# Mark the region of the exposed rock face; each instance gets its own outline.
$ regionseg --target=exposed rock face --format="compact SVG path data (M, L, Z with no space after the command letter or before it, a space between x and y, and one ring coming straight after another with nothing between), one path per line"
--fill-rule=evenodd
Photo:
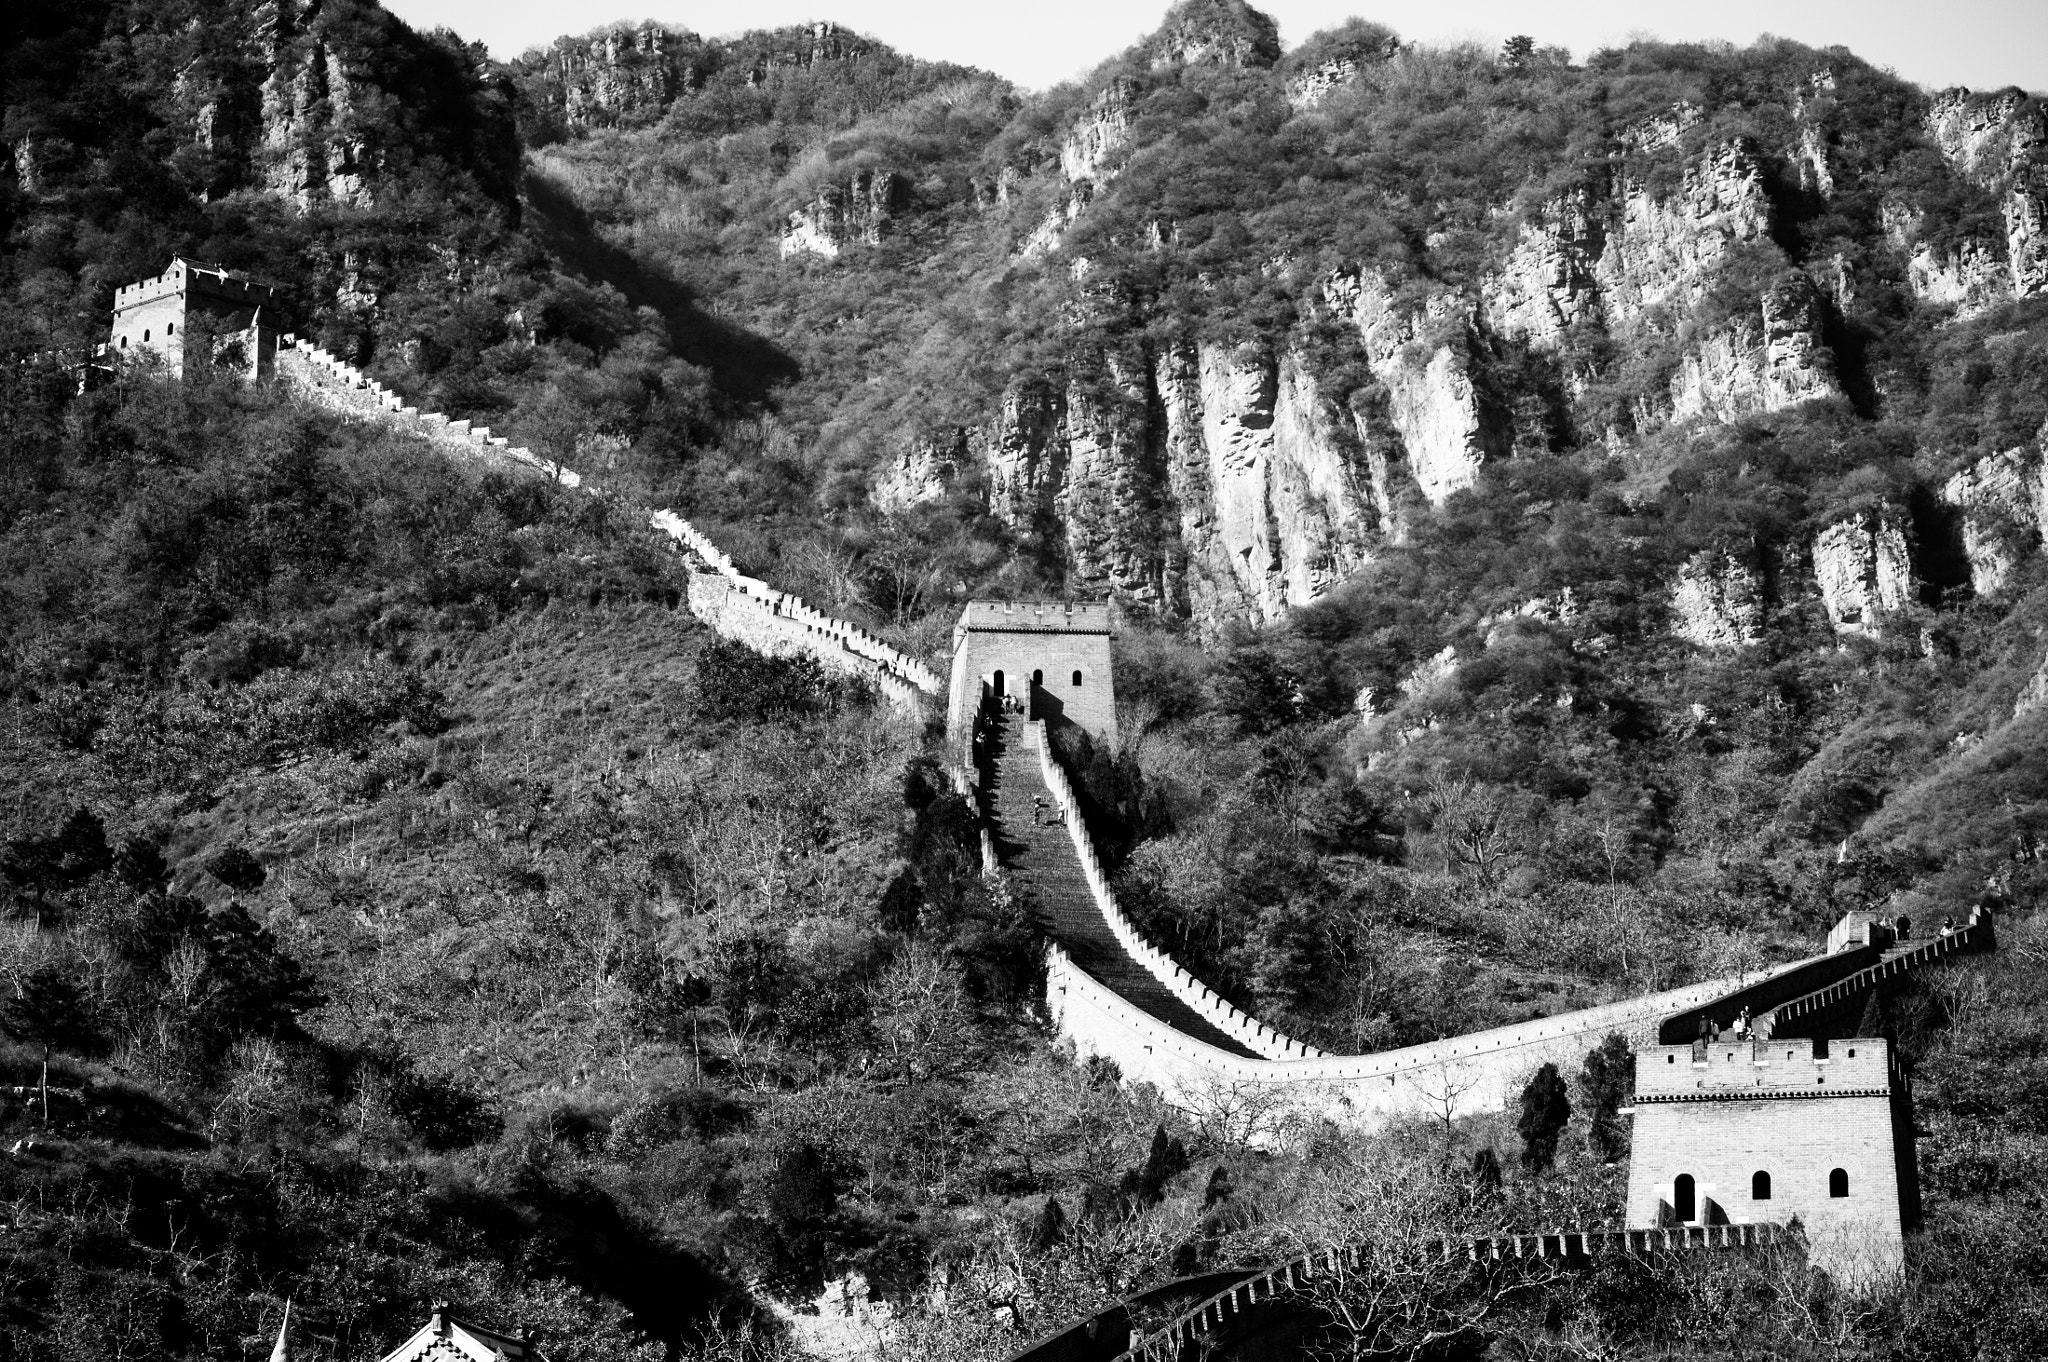
M1802 130L1796 161L1802 187L1814 190L1824 197L1832 197L1835 192L1835 180L1829 157L1827 138L1820 128L1808 123Z
M983 451L992 512L1014 528L1056 535L1070 569L1081 581L1173 615L1187 613L1205 633L1230 620L1268 621L1310 601L1371 559L1384 519L1365 460L1344 413L1326 398L1300 357L1258 348L1178 344L1142 367L1136 357L1112 353L1102 358L1102 372L1076 376L1061 388L1035 376L1014 381Z
M1375 271L1336 274L1325 282L1323 296L1335 313L1357 327L1370 368L1387 390L1390 419L1404 441L1409 469L1431 505L1440 507L1454 492L1472 486L1484 461L1507 453L1508 433L1473 382L1470 351L1473 305L1446 293L1431 296L1419 317L1400 312L1386 279Z
M2015 702L2013 716L2017 719L2048 704L2048 657L2044 657L2043 662L2022 689Z
M1314 109L1333 91L1347 85L1356 78L1360 68L1356 60L1347 57L1333 59L1291 76L1286 83L1287 96L1290 106L1298 112Z
M1641 153L1653 152L1678 143L1684 133L1701 122L1705 115L1704 109L1689 101L1680 101L1665 113L1647 117L1620 131L1617 137L1618 144L1626 150Z
M296 33L300 16L289 0L277 0L269 31L270 67L261 87L261 184L303 210L324 199L351 207L367 207L372 200L367 179L375 170L373 154L356 126L356 78L338 52L329 49L321 35ZM217 121L209 116L200 123L201 133L211 139Z
M1926 118L1929 135L1955 170L1976 185L2000 196L2013 294L2023 298L2048 292L2048 115L2038 103L2015 90L1981 97L1959 87L1935 95Z
M2000 260L1990 242L1968 239L1945 249L1922 239L1925 213L1895 199L1882 205L1881 216L1888 244L1908 256L1908 285L1916 298L1934 305L1954 308L1957 318L1967 318L2013 296L2011 274L2007 262Z
M2017 175L2003 205L2014 295L2024 298L2048 293L2048 164L2037 159L2024 173Z
M1066 189L1019 248L1020 258L1036 258L1057 249L1067 228L1094 198L1098 188L1113 181L1129 148L1131 105L1136 90L1129 81L1117 80L1101 91L1071 129L1061 145L1060 166Z
M1062 145L1060 158L1062 172L1069 181L1087 180L1099 186L1113 179L1119 162L1128 148L1133 89L1127 81L1115 81L1099 94L1069 132Z
M1654 198L1639 185L1625 186L1618 222L1595 268L1610 325L1625 332L1660 308L1690 308L1703 300L1731 246L1769 239L1771 208L1764 188L1761 157L1753 143L1740 139L1720 147L1687 169L1680 194L1668 200Z
M1803 402L1840 394L1830 355L1820 341L1823 303L1817 288L1803 273L1788 276L1763 297L1758 313L1738 317L1700 343L1683 361L1672 381L1673 417L1682 420L1706 415L1728 423L1749 414L1779 410Z
M2048 461L2039 449L2020 447L1985 458L1949 478L1940 489L1941 502L1960 511L1962 544L1970 569L1973 590L1980 596L1998 595L2010 581L2027 546L2048 541Z
M566 124L573 128L643 125L660 117L677 97L699 88L714 62L703 40L694 34L647 21L637 26L618 25L582 38L562 38L544 56L547 82L557 91Z
M1875 633L1881 616L1900 609L1912 599L1912 571L1906 515L1897 508L1886 506L1830 525L1817 536L1813 548L1813 567L1825 608L1837 631Z
M1168 598L1163 551L1158 534L1160 479L1153 465L1149 405L1149 373L1141 360L1112 353L1105 357L1103 375L1070 381L1066 398L1067 451L1065 479L1054 494L1054 512L1064 525L1068 562L1073 573L1091 589L1109 591L1158 607Z
M1157 365L1170 493L1178 511L1180 539L1188 554L1188 589L1196 617L1211 622L1236 615L1266 622L1309 602L1370 560L1382 521L1343 420L1297 355L1274 356L1260 348L1204 345L1172 349Z
M1970 181L1995 192L2007 187L2014 167L2028 158L2048 138L2040 111L2027 97L2014 89L1988 96L1975 95L1966 88L1958 87L1939 92L1931 101L1926 122L1929 134L1951 166Z
M872 46L849 30L830 23L815 23L750 35L740 41L709 41L687 30L648 22L637 25L617 24L583 36L559 38L544 52L517 63L525 80L527 97L553 114L563 130L646 126L658 120L675 101L695 95L720 70L733 71L749 86L773 86L789 75L829 62L856 61L871 54Z
M1594 189L1586 186L1545 204L1536 223L1523 229L1503 268L1482 285L1482 310L1489 326L1501 334L1525 338L1538 349L1554 349L1568 329L1597 314L1600 302L1594 265L1605 247L1605 226Z
M958 426L920 435L901 451L896 461L877 482L870 496L876 506L886 511L898 511L943 499L952 480L972 459L972 445L978 442L978 433Z
M1701 553L1680 567L1671 593L1675 634L1702 648L1728 648L1748 646L1760 638L1764 615L1763 583L1752 564L1734 554Z
M845 185L828 185L820 189L810 203L789 213L778 247L783 259L802 254L835 259L846 247L857 244L879 245L887 222L909 204L909 181L893 172L864 169L855 173Z
M1016 530L1034 530L1052 514L1054 494L1065 479L1067 453L1064 393L1040 375L1023 375L1011 382L993 433L986 446L990 512Z

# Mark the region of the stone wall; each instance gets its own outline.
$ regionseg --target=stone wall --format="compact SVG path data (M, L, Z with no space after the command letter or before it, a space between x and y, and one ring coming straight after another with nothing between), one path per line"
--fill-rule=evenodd
M1051 752L1044 721L1030 724L1043 778L1055 797L1094 902L1123 948L1182 1001L1235 1040L1273 1061L1320 1057L1324 1052L1275 1032L1230 1004L1149 943L1125 916L1116 901L1084 823L1069 777Z
M1571 1074L1607 1035L1619 1032L1637 1046L1655 1043L1658 1021L1669 1012L1702 1003L1737 986L1738 980L1724 979L1422 1045L1365 1056L1325 1056L1286 1061L1253 1060L1229 1054L1178 1033L1130 1005L1077 967L1055 946L1048 951L1047 1007L1061 1034L1073 1040L1081 1054L1113 1059L1127 1080L1153 1083L1173 1104L1198 1111L1228 1097L1235 1101L1264 1092L1279 1113L1369 1127L1394 1119L1469 1115L1507 1109L1538 1066L1548 1061Z
M573 471L493 434L489 428L408 405L397 393L365 375L362 370L303 339L288 334L281 338L276 364L276 376L291 384L307 399L347 416L390 426L465 455L540 472L568 487L580 487L584 481Z
M715 631L772 654L807 653L835 674L859 676L875 685L897 708L913 712L944 685L932 667L899 651L863 628L816 610L792 594L740 573L729 556L687 521L669 509L650 513L649 523L710 569L691 576L689 607ZM277 372L310 400L351 417L392 426L459 453L541 472L565 486L597 490L576 473L467 421L420 410L358 368L304 340L287 336L280 347Z
M1808 1040L1650 1048L1637 1055L1634 1139L1627 1205L1630 1226L1772 1222L1799 1218L1808 1235L1809 1261L1852 1285L1898 1275L1903 1262L1902 1207L1910 1202L1911 1137L1901 1145L1893 1103L1905 1101L1884 1040L1861 1038L1833 1042L1823 1054ZM1679 1218L1679 1177L1691 1177L1692 1215ZM1846 1195L1832 1195L1829 1176L1838 1169L1846 1176Z

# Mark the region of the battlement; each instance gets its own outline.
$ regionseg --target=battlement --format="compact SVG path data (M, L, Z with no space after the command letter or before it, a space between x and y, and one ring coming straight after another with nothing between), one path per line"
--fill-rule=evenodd
M1637 1105L1650 1103L1886 1096L1894 1085L1888 1043L1882 1039L1856 1038L1832 1041L1807 1039L1698 1041L1690 1044L1646 1046L1638 1052L1636 1063Z
M275 301L275 290L226 268L176 257L160 276L116 288L114 310L118 312L168 297L181 296L219 302L232 306L262 306Z
M977 600L968 602L956 627L956 640L965 632L1011 632L1109 635L1112 631L1109 605L1105 602L1010 602Z

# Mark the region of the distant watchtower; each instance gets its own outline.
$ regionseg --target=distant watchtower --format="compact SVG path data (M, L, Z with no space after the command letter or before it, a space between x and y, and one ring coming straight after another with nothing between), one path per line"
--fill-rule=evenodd
M253 378L270 376L283 319L272 290L223 268L175 257L162 275L116 289L111 350L118 356L138 356L146 352L159 356L175 376L183 377L189 362L224 365Z
M1107 603L1036 603L972 601L966 605L954 632L955 647L950 691L949 732L963 735L971 721L982 682L996 695L1023 701L1034 718L1064 719L1083 728L1098 740L1114 744L1117 732L1110 649L1111 622Z
M1807 1234L1810 1262L1849 1287L1872 1286L1898 1276L1903 1270L1903 1229L1918 1219L1919 1199L1909 1092L1883 1038L1722 1042L1703 1040L1690 1045L1647 1047L1636 1056L1635 1120L1628 1192L1628 1224L1633 1228L1799 1221Z

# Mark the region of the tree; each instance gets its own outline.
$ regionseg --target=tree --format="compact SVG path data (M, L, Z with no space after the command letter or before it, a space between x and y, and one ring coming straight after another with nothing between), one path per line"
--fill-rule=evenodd
M44 1126L49 1124L49 1062L53 1048L85 1056L103 1053L105 1043L91 1002L82 986L56 961L39 966L24 980L17 994L0 1013L0 1023L15 1039L42 1046L41 1093Z
M0 853L0 874L34 897L38 926L43 922L47 895L82 884L113 866L114 856L108 845L103 820L82 806L74 811L59 830L51 836L10 841Z
M1544 1063L1522 1092L1517 1129L1524 1143L1522 1163L1532 1171L1546 1169L1554 1163L1559 1137L1569 1121L1572 1109L1565 1083L1554 1063Z
M1588 1054L1580 1079L1580 1088L1587 1107L1589 1140L1602 1161L1612 1162L1623 1156L1628 1150L1628 1133L1617 1113L1632 1091L1634 1057L1626 1037L1612 1032Z
M1502 53L1502 61L1508 68L1519 71L1528 69L1531 64L1535 50L1535 41L1532 36L1524 34L1510 36L1504 43Z
M261 862L241 844L231 844L208 860L207 869L212 876L235 893L252 893L261 887L267 878L267 872Z

